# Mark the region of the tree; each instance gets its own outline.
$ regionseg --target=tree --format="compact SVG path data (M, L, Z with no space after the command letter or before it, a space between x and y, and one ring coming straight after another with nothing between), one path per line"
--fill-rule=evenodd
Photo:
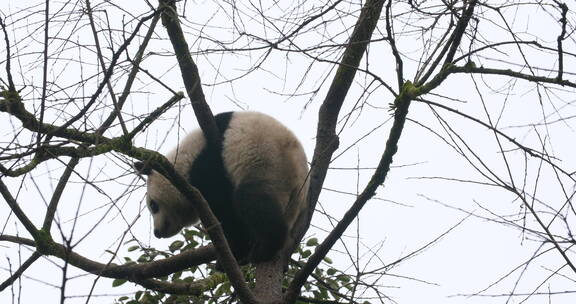
M194 3L160 0L156 7L146 1L141 4L85 1L58 3L48 1L15 8L16 2L2 7L1 25L4 36L1 111L5 120L0 160L0 192L6 202L0 241L24 261L15 266L9 257L0 290L12 290L31 265L52 261L58 266L60 299L65 302L72 277L69 265L94 275L87 301L100 277L113 278L115 286L130 281L150 291L116 301L162 302L238 300L244 303L344 302L393 302L383 290L381 279L394 267L429 248L463 222L475 217L518 230L531 255L476 294L498 296L487 292L511 279L504 297L536 298L540 295L562 297L574 292L573 282L576 277L573 198L576 191L571 129L574 118L575 64L574 11L561 1L508 1L500 4L483 1L394 1L372 0L353 2L236 2ZM135 160L147 160L187 197L201 197L157 150L164 141L179 137L181 128L189 128L190 107L209 143L220 141L211 108L242 108L242 98L234 95L237 89L276 77L278 90L264 87L279 99L288 98L292 109L318 113L310 164L309 209L325 215L327 223L312 233L308 229L313 215L303 216L294 234L311 236L287 268L288 260L280 259L243 270L235 263L218 224L206 203L197 207L210 242L197 230L187 230L165 251L151 247L136 233L143 205L131 208L142 196L142 184L129 165ZM382 262L380 249L369 247L363 257L358 248L363 245L358 216L368 202L377 201L376 191L387 179L385 192L396 202L417 194L420 201L437 202L466 216L443 233L420 246L392 262ZM340 239L353 265L350 272L320 265ZM402 165L417 187L388 180L393 158ZM86 257L81 246L101 244L101 237L112 234L117 239L98 250L111 254L107 257ZM342 215L317 204L320 200L351 202ZM334 180L349 174L357 174L357 192ZM528 272L542 262L545 272L529 274L538 284L523 286ZM476 210L446 202L457 197L476 203ZM205 265L218 257L228 278ZM123 264L117 263L124 251L142 253L136 262L128 256ZM378 154L362 145L367 137L380 144ZM354 221L358 229L351 242L343 235ZM555 289L555 279L572 281L569 289ZM230 97L229 105L206 97L206 88L212 97ZM432 184L440 199L421 193ZM436 169L421 162L443 160ZM177 91L182 82L187 95ZM194 295L184 298L166 294ZM347 249L355 243L355 254ZM113 220L119 225L106 227Z

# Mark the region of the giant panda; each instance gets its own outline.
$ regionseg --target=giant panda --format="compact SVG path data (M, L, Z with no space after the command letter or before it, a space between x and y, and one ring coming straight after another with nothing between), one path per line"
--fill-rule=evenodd
M307 181L308 168L306 156L301 144L290 130L270 116L256 112L243 111L221 113L214 117L222 138L222 143L215 147L208 147L201 129L190 132L166 157L186 180L200 191L221 224L226 238L235 257L240 264L265 262L271 259L291 240L290 231L299 215L306 211L307 205L306 199L308 186ZM198 223L199 219L194 207L195 202L189 201L159 173L149 168L142 162L137 162L133 165L139 173L147 176L147 206L153 217L154 235L159 238L166 238L175 235L184 227Z

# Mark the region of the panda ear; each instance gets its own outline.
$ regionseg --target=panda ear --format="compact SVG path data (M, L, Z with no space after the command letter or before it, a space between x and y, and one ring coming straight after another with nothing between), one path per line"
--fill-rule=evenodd
M133 166L139 174L144 175L148 175L151 173L152 169L146 163L139 161L135 162L134 162Z

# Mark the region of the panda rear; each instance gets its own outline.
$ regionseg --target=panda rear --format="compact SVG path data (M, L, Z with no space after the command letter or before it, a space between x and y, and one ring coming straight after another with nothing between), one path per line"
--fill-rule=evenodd
M306 209L307 172L308 170L305 153L295 136L286 128L273 118L257 112L229 112L216 115L215 119L223 139L220 146L207 148L201 130L195 130L183 139L177 148L167 154L167 158L172 161L177 171L188 178L189 183L200 191L221 223L226 237L233 252L239 263L243 264L247 262L256 263L269 260L285 246L289 237L289 232L299 214ZM156 237L169 237L177 233L185 226L197 223L198 219L193 207L194 202L188 202L171 184L155 171L143 170L136 163L136 167L141 173L148 174L148 203L157 206L153 211L155 233Z

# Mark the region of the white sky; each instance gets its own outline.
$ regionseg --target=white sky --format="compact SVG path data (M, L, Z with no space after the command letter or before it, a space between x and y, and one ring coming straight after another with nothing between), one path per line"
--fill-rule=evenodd
M359 224L353 223L343 239L352 253L356 255L356 228L361 234L360 266L372 270L387 265L430 242L465 218L461 224L434 246L389 270L387 275L377 279L382 293L400 303L505 303L521 303L526 297L473 297L453 296L481 291L529 259L538 249L540 241L516 228L485 219L499 216L518 220L521 203L499 188L438 179L439 177L487 182L461 156L419 123L445 135L430 109L422 103L413 103L405 129L394 164L385 185L360 213ZM93 180L104 193L100 193L75 176L58 210L64 233L69 236L78 206L81 216L74 231L74 241L88 235L74 251L103 263L110 259L105 250L115 250L119 238L130 222L138 219L130 231L145 244L159 248L169 243L151 238L151 221L146 210L139 216L144 194L143 182L130 170L128 158L115 156L99 156L92 161L84 159L78 169L89 180ZM307 75L311 59L300 54L273 52L262 69L233 82L203 87L213 112L247 109L265 112L284 122L302 141L310 160L313 151L317 111L332 78L328 63L315 64ZM503 77L474 77L493 119L502 115L497 125L521 143L538 148L539 136L545 138L548 152L556 156L564 169L575 171L574 149L574 91L535 90L533 85L523 81L508 83ZM393 99L381 86L372 93L361 111L356 111L340 133L340 148L332 167L375 167L383 150L390 123L371 131L389 119L388 105ZM510 293L521 275L516 291L521 294L574 290L575 275L566 267L550 280L546 279L564 264L557 251L551 250L530 264L525 272L518 271L485 292L490 296ZM230 30L229 6L218 7L211 1L188 2L187 21L196 30L188 32L187 38L193 51L218 47L207 39L196 40L198 25L208 22L201 35L227 41L238 34ZM44 215L44 204L38 190L48 199L62 170L62 163L51 161L38 167L33 179L3 179L14 193L21 187L18 201L34 222L40 225ZM335 219L339 219L371 176L373 170L330 170L319 204ZM183 111L173 110L135 139L136 144L165 152L196 125L188 101L183 101ZM211 84L238 77L257 61L264 51L248 53L195 56L204 83ZM492 132L478 125L439 111L495 172L507 180L506 170ZM62 272L46 259L33 264L22 279L21 303L57 302L60 290L34 280L60 285ZM435 93L466 101L462 103L431 96L425 97L458 109L485 121L486 116L470 75L451 75ZM551 21L559 17L530 6L520 12L506 11L508 21L526 37L533 36L553 47L559 28ZM144 63L144 68L179 90L183 90L174 58L161 53L171 51L171 44L166 40L152 43L148 50L153 52ZM170 94L144 75L133 88L142 92L131 95L126 111L141 114L152 110L169 98ZM369 69L395 88L394 58L385 42L373 43L369 53ZM412 80L423 45L418 32L398 37L398 46L405 56L405 77ZM538 184L538 197L551 206L562 206L563 197L553 171L544 166ZM310 46L327 37L335 37L334 43L342 43L349 33L336 35L354 22L354 18L344 18L344 25L334 22L326 33L309 32L295 41L300 47ZM16 60L26 74L14 76L17 83L41 84L40 54L32 54ZM23 260L31 253L26 249L0 243L0 282L8 275L9 260L13 269L17 267L20 252ZM78 81L79 64L70 62L52 66L50 75L61 87ZM492 19L481 19L480 31L490 41L510 40L503 33L501 20L491 15ZM343 108L341 118L351 110L371 78L360 72ZM8 208L0 198L0 222L6 234L28 235L21 225L16 227L13 214L8 220ZM70 279L66 295L86 295L90 290L94 275ZM41 38L41 32L31 32L41 26L42 14L20 23L16 39L26 36ZM97 282L94 294L113 294L136 291L132 284L111 289L111 280L102 278ZM515 181L523 182L525 161L521 152L507 153ZM349 270L351 263L340 242L329 255L340 270ZM10 141L15 120L2 113L0 117L0 142ZM530 51L526 54L533 65L553 69L557 64L553 55L548 58ZM34 1L8 1L0 2L0 10L5 17ZM481 55L519 63L518 52L511 47L502 49L508 53L486 52ZM246 15L234 17L254 34L264 34L254 26L262 20ZM531 159L527 167L527 189L533 189L539 162ZM41 50L41 40L34 43L29 39L18 45L21 54ZM550 121L567 118L564 122L552 124L548 127L514 127L542 122L543 111ZM91 45L92 37L86 26L82 36L75 32L70 39ZM10 303L20 285L0 293L0 303ZM566 78L574 80L575 59L571 57L565 61ZM314 218L314 226L329 230L330 222L319 212ZM574 293L552 297L552 303L573 303L576 297ZM301 84L298 93L309 92L317 87L328 77L316 96L306 95L287 98ZM40 89L26 88L26 99L39 99ZM134 193L118 199L131 182L140 186ZM132 14L146 9L140 1L134 1L129 8ZM123 19L108 6L109 18L118 26ZM94 65L94 55L81 48L82 60ZM74 47L58 53L63 59L78 53L78 47ZM502 67L504 63L484 58L478 59L487 66ZM544 303L548 296L534 296L524 303ZM111 303L114 297L93 298L92 303ZM312 227L308 235L322 238L325 234ZM399 20L395 26L397 31L411 30ZM568 39L565 47L574 53L574 39ZM85 92L73 92L74 97L92 94L88 85ZM240 1L241 11L251 11L248 2ZM565 233L565 228L554 221L554 231ZM85 298L72 298L66 303L84 303ZM87 64L82 72L89 75L95 68ZM574 193L574 184L566 183L568 194ZM359 5L342 4L341 12ZM272 40L277 35L269 29L265 34ZM533 218L528 216L528 227L536 227ZM164 29L159 25L156 31L164 39ZM316 2L309 1L302 5L319 7ZM544 106L540 105L537 94L543 94ZM84 273L72 268L70 276ZM57 2L51 10L56 11L63 3ZM127 255L125 245L118 257ZM3 38L0 56L5 57ZM57 241L59 232L56 226L53 230ZM49 113L50 120L60 113ZM66 24L62 36L70 31ZM513 147L504 142L505 151ZM25 144L27 135L18 138ZM287 1L285 8L296 5ZM279 14L280 8L268 13ZM121 78L117 91L124 85ZM574 228L574 217L568 220ZM50 32L60 29L59 23ZM171 128L178 122L181 128Z

